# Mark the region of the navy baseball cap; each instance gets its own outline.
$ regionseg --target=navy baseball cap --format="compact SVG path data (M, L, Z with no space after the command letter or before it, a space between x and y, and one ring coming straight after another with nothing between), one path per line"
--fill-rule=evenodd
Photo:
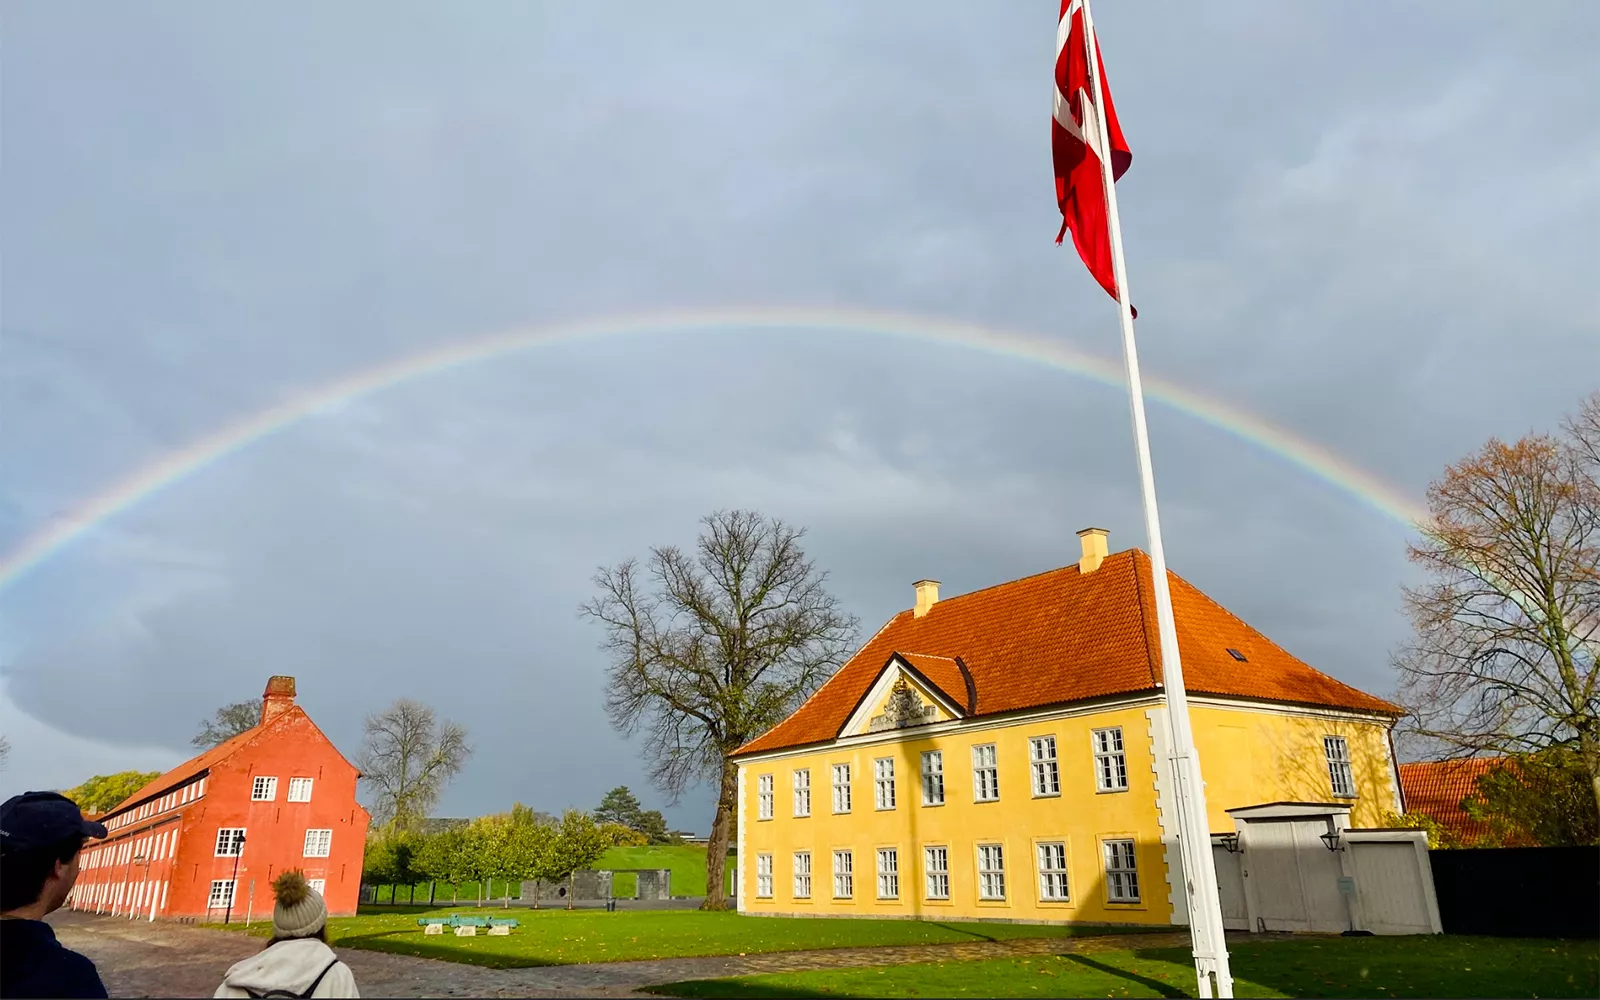
M50 846L80 835L86 838L105 838L108 830L103 824L85 819L76 803L57 792L32 791L14 796L0 805L0 849L8 852L33 850Z

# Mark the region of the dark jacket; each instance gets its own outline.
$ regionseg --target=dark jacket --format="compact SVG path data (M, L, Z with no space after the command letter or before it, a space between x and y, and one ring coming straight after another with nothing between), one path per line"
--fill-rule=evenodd
M26 919L0 919L0 998L104 998L108 995L94 965L88 958L64 947L57 940L53 930L46 922Z

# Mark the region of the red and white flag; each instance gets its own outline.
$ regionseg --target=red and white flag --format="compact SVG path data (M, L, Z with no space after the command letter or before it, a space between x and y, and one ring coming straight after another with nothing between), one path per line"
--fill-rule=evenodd
M1113 298L1117 297L1105 190L1103 180L1100 129L1089 73L1082 0L1062 0L1056 60L1052 144L1057 200L1064 220L1056 241L1059 245L1069 229L1075 246L1092 275ZM1131 163L1131 153L1119 127L1096 38L1096 55L1114 178L1120 179Z

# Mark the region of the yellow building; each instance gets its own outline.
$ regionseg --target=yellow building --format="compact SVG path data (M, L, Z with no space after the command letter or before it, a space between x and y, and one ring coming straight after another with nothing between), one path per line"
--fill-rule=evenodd
M915 607L896 616L789 718L737 751L739 800L737 898L743 913L1154 924L1186 923L1183 897L1169 885L1179 867L1166 755L1166 730L1149 558L1137 549L1107 555L1105 531L1086 529L1079 564L940 601L937 581L918 582ZM1168 575L1212 831L1232 831L1228 810L1280 801L1348 806L1352 827L1377 826L1386 812L1402 809L1389 731L1401 710L1311 669L1174 574Z

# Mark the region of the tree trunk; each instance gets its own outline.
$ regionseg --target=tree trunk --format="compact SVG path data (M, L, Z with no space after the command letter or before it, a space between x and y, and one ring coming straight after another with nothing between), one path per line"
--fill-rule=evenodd
M457 882L452 883L452 906L458 905L459 901L459 883Z
M730 907L726 890L726 863L737 813L737 767L734 763L724 760L716 813L707 848L707 891L702 910L725 910ZM735 886L736 895L739 887Z
M1590 775L1593 792L1596 800L1597 810L1600 810L1600 742L1593 737L1582 733L1579 738L1579 756Z
M435 906L436 894L436 881L430 879L429 907Z
M573 910L573 903L575 880L575 872L568 875L569 882L567 896L567 910Z
M415 885L413 882L409 887L408 905L414 905L415 899Z

